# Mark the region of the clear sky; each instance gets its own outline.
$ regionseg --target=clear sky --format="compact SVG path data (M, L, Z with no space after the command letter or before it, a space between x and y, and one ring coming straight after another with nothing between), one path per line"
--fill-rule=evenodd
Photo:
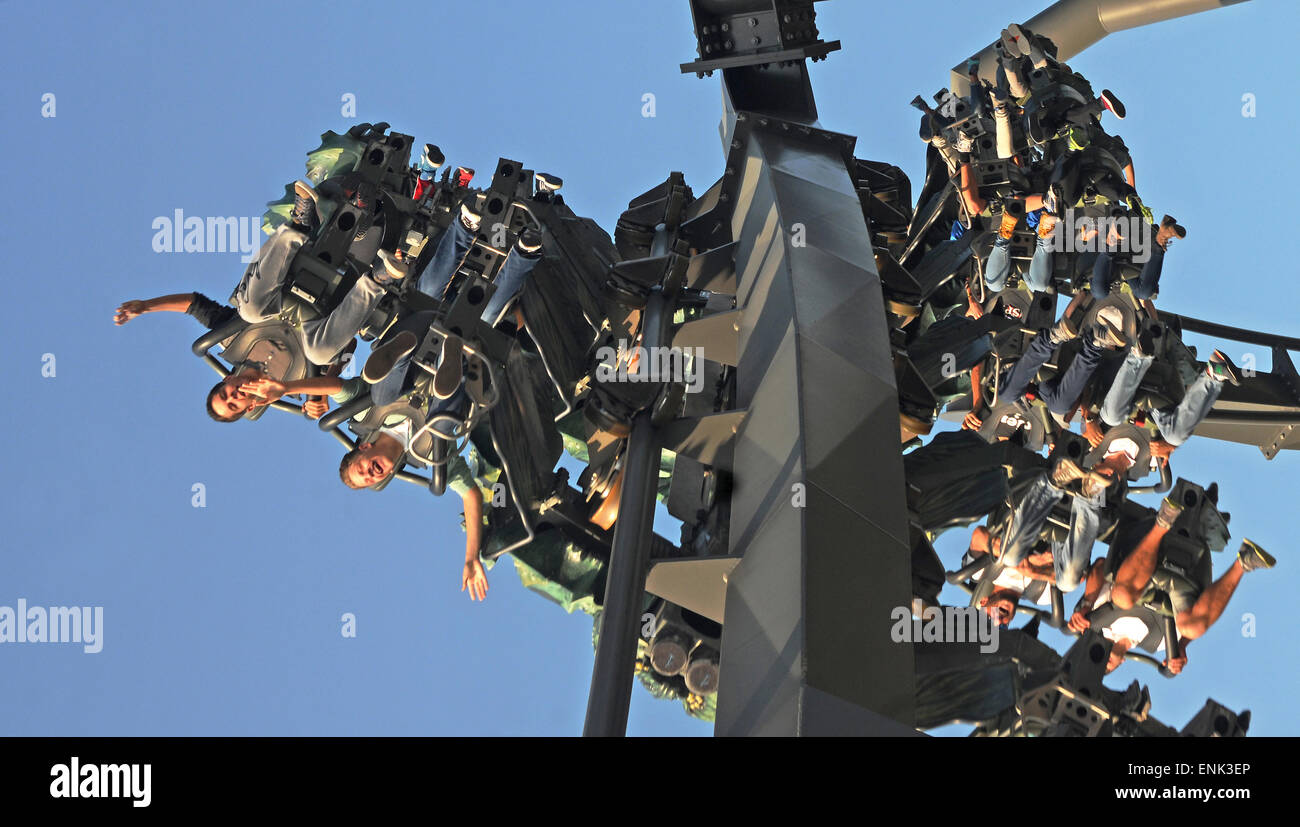
M492 570L488 602L474 606L460 591L460 503L400 483L381 493L348 491L336 480L340 446L304 422L273 411L258 422L216 426L201 409L215 375L188 352L202 329L188 317L160 313L114 329L111 312L121 300L197 290L224 302L243 269L239 253L155 253L153 220L171 215L255 217L297 177L320 132L380 119L486 174L501 155L564 176L567 203L610 229L627 201L680 169L699 193L721 173L718 80L679 75L677 64L695 59L688 4L499 0L469 2L133 4L127 9L59 2L0 4L6 83L0 85L6 190L0 241L10 253L10 312L0 369L11 402L0 416L12 438L0 483L0 512L7 530L0 557L0 605L103 606L103 651L88 655L75 646L0 645L0 735L150 735L575 734L581 731L592 659L590 618L567 614L521 587L508 561ZM1288 141L1295 137L1296 4L1259 1L1109 38L1071 63L1100 87L1114 88L1130 109L1120 131L1133 153L1143 199L1189 228L1166 262L1161 305L1178 312L1296 336L1300 286L1283 232L1290 222ZM1180 727L1207 697L1255 711L1253 733L1300 735L1290 606L1298 563L1290 546L1299 456L1266 462L1255 448L1197 441L1175 455L1176 472L1203 484L1218 479L1236 542L1244 533L1278 555L1278 571L1249 576L1221 624L1192 649L1189 668L1174 682L1129 666L1110 683L1151 682L1155 715ZM947 85L949 66L1041 8L1042 2L916 3L837 1L818 5L820 30L845 48L812 70L824 126L860 136L858 156L900 164L919 187L924 155L908 100ZM634 689L631 734L707 735L712 729ZM939 547L949 564L964 539L954 532ZM356 615L356 638L341 636L341 615ZM1255 614L1255 638L1241 635L1244 612ZM1242 117L1244 94L1256 96L1256 118ZM192 507L194 484L205 485L206 507ZM655 118L643 117L643 95L655 95ZM54 94L54 117L41 117L44 94ZM340 112L347 94L355 96L356 119ZM52 353L56 375L41 375Z

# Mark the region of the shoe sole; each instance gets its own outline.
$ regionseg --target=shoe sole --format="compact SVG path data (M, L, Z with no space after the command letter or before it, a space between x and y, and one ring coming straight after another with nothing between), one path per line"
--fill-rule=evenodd
M1172 527L1173 523L1177 521L1178 517L1182 514L1183 509L1180 508L1169 517L1167 525ZM1163 525L1167 523L1161 523L1161 510L1157 510L1157 522Z
M450 398L460 386L463 376L463 366L462 341L459 336L449 335L443 341L438 365L433 384L433 392L436 397L444 400Z
M1001 36L1001 42L1004 53L1013 58L1017 58L1024 57L1020 44L1012 34L1007 29L1003 29Z
M1126 116L1126 109L1122 103L1108 90L1103 90L1101 99L1106 109L1112 113L1118 119L1123 120Z
M1030 51L1028 38L1018 24L1013 24L1008 26L1006 31L1010 34L1013 39L1013 43L1018 50L1021 57L1030 57Z
M391 278L395 280L403 279L407 274L407 270L400 267L400 263L386 250L380 250L377 254L384 265L385 273Z
M1243 547L1251 552L1249 556L1257 561L1262 561L1263 565L1256 565L1255 568L1271 568L1275 566L1276 560L1273 556L1258 546L1251 543L1243 542Z
M375 384L387 376L401 359L413 352L418 345L418 340L414 333L407 331L403 331L390 342L375 349L367 360L362 373L363 380L368 384Z
M1212 355L1211 360L1217 355L1220 359L1220 364L1222 364L1227 372L1226 381L1235 386L1240 386L1241 382L1240 375L1236 367L1227 356L1220 351L1216 349Z

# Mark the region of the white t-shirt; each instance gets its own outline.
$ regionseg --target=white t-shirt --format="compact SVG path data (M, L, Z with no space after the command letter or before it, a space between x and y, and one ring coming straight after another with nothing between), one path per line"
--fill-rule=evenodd
M410 448L411 434L411 422L409 418L403 418L398 423L381 427L380 431L396 439L402 446L404 451L409 452Z
M1150 628L1141 618L1129 616L1116 619L1107 627L1099 630L1103 637L1114 642L1124 641L1129 644L1128 648L1135 649L1146 639L1151 632ZM1108 582L1099 593L1093 609L1099 608L1110 602L1111 586ZM1163 639L1156 649L1157 653L1164 650L1165 646Z
M1014 590L1023 594L1035 580L1011 567L1005 567L994 580L994 587ZM1050 606L1051 600L1051 593L1050 588L1044 587L1036 601L1036 605ZM976 581L981 580L986 570L981 570L971 577ZM970 562L972 558L968 557L963 562Z

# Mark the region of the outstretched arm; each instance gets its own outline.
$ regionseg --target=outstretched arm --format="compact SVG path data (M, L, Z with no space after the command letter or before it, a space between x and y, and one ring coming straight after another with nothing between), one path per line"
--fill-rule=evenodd
M165 311L186 313L196 295L192 293L172 294L145 300L130 300L122 303L114 313L114 324L120 326L141 315L152 312Z
M335 377L324 376L284 382L259 375L241 384L239 389L243 392L262 397L264 401L260 404L268 404L286 395L300 394L313 395L329 395L339 393L343 390L343 381Z
M477 485L473 485L462 497L463 502L467 536L465 560L462 579L462 591L469 591L471 600L479 601L485 599L488 588L487 578L480 557L482 534L483 501L482 494Z

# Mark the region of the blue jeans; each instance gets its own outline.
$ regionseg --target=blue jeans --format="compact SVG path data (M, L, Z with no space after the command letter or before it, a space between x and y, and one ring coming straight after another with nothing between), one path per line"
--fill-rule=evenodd
M994 292L999 292L1005 287L1010 271L1010 258L1009 253L1011 241L999 235L995 240L987 260L984 274L987 287ZM1051 241L1040 236L1037 240L1034 254L1025 278L1025 282L1033 292L1044 292L1050 285L1052 266L1052 252Z
M397 401L413 389L414 383L422 369L412 366L412 355L408 354L398 361L393 368L383 379L371 386L371 401L376 406L383 406ZM387 343L404 331L410 331L422 340L434 318L434 314L428 310L409 315L395 324L383 338L375 343L376 347ZM452 413L463 417L467 410L468 397L462 385L448 400L432 399L425 415L430 418L439 413ZM435 426L436 430L449 435L454 432L450 423L442 422Z
M1101 360L1103 351L1090 340L1086 338L1083 346L1063 375L1039 385L1039 396L1051 412L1062 415L1068 412L1084 389ZM1056 346L1050 338L1048 328L1041 328L1026 351L1013 368L1004 383L999 396L1004 401L1012 401L1020 398L1039 370L1050 358Z
M419 179L425 181L429 181L433 179L438 169L427 165L421 154L416 163Z
M1100 491L1094 498L1073 497L1071 505L1071 517L1069 533L1064 540L1052 544L1053 564L1056 587L1063 593L1071 591L1080 585L1089 567L1092 549L1098 535L1100 523L1100 510L1104 505L1105 493ZM1011 523L1003 542L1000 560L1005 566L1013 566L1022 562L1033 548L1050 513L1066 492L1051 484L1047 471L1031 484L1013 513Z
M1143 266L1139 279L1132 289L1133 295L1139 300L1149 299L1157 292L1160 277L1162 272L1165 250L1153 242L1150 256ZM1097 299L1105 298L1109 293L1112 278L1113 262L1110 252L1101 252L1094 265L1091 287L1092 295Z
M453 218L452 222L439 241L433 256L420 275L416 286L419 291L438 299L442 298L452 278L473 242L475 234L466 228L458 218ZM525 280L540 259L523 255L517 250L512 250L494 280L496 290L481 315L482 321L495 325L506 306L520 291Z
M1119 368L1100 409L1100 418L1108 426L1116 426L1126 421L1132 412L1136 394L1141 382L1154 360L1153 356L1140 356L1130 350Z
M1215 379L1203 372L1187 388L1181 402L1175 407L1151 411L1151 418L1159 428L1165 441L1176 446L1182 445L1192 434L1195 429L1211 410L1222 391L1223 381Z

